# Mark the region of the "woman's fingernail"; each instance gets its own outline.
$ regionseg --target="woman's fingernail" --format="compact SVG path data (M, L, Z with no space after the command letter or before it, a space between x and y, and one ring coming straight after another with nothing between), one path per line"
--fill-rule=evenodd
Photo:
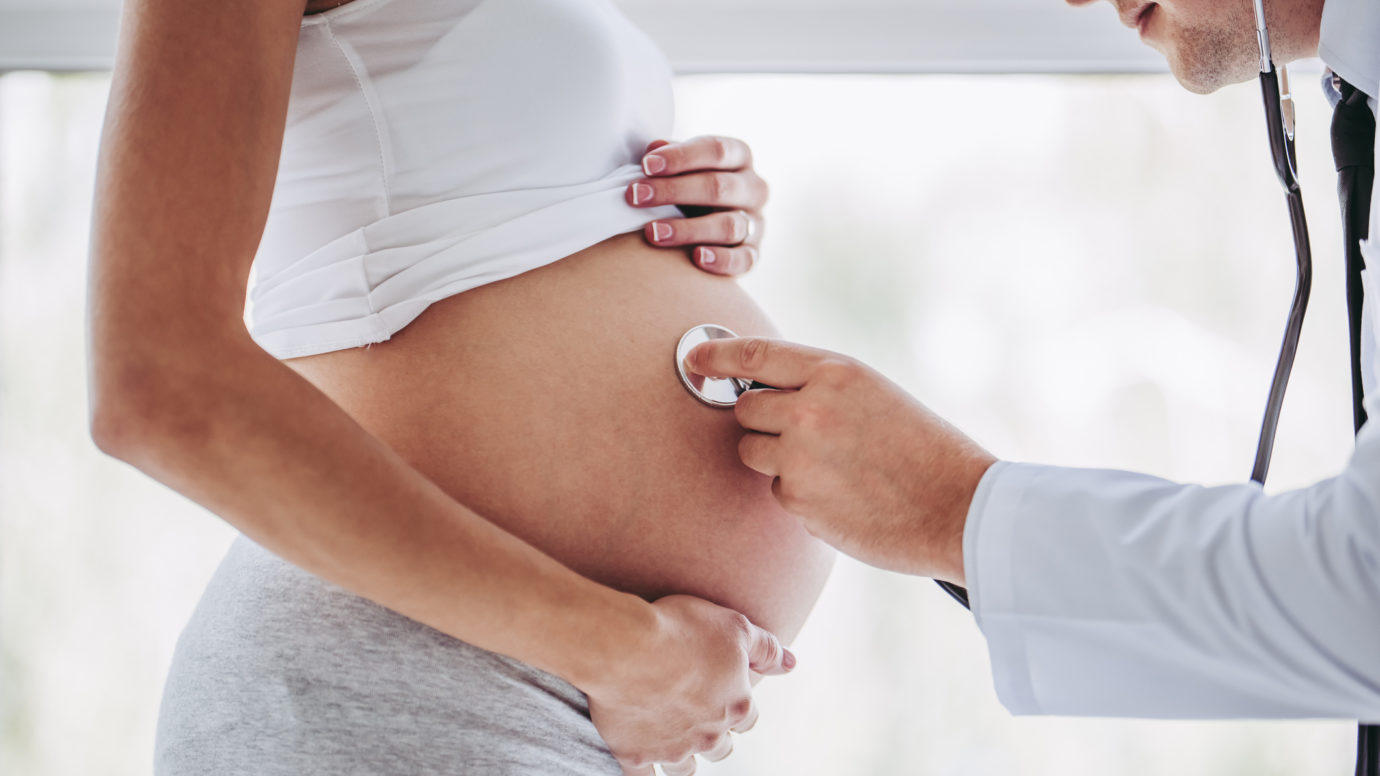
M654 222L652 227L654 240L659 242L669 239L672 235L672 227L668 224L661 222Z
M636 183L632 185L632 204L637 205L643 202L652 200L653 192L651 186L643 183Z
M664 158L653 154L650 154L644 157L642 164L645 173L650 176L658 174L666 169L666 162Z
M699 250L699 255L701 264L706 265L712 265L716 262L716 257L712 250L702 247Z
M783 649L783 653L782 664L784 669L788 671L793 669L797 662L796 658L792 652L787 649Z

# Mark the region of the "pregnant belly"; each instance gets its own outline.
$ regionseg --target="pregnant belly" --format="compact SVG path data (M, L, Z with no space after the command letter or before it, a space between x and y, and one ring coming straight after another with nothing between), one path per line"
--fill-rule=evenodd
M636 233L619 236L547 266L437 302L386 343L286 361L455 499L593 580L651 599L673 593L690 593L735 609L788 641L799 631L826 578L834 556L773 501L769 479L743 467L735 452L742 433L729 411L703 407L684 390L675 374L673 350L681 334L692 325L713 321L743 334L776 335L771 323L734 281L700 272L679 252L652 248Z

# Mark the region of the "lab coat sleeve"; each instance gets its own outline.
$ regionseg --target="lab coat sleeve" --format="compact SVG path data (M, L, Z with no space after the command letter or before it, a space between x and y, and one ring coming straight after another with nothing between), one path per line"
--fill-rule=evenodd
M1167 718L1288 718L1329 717L1380 721L1380 422L1364 428L1353 457L1341 475L1304 489L1266 496L1255 484L1205 488L1122 471L1079 469L1001 462L982 478L970 510L964 537L965 568L976 620L987 639L998 697L1012 713Z

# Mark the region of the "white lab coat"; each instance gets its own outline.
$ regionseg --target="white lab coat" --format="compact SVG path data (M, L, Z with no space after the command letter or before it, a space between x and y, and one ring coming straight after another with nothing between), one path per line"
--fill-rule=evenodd
M1353 458L1339 475L1304 489L1268 496L1253 484L1206 488L1134 473L1001 462L984 475L971 506L964 538L965 570L976 620L987 639L998 697L1012 713L1173 718L1347 718L1380 723L1380 363L1374 355L1380 328L1380 190L1372 199L1371 240L1362 246L1367 265L1363 355L1369 422L1360 435ZM1380 96L1380 0L1326 0L1319 54L1338 74L1372 96Z

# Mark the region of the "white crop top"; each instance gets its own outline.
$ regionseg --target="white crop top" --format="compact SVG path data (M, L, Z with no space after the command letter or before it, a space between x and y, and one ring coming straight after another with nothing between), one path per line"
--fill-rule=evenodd
M680 216L674 207L635 209L624 201L625 187L642 175L639 163L648 141L670 134L673 115L670 68L660 51L607 0L358 0L302 20L283 147L267 225L252 268L245 319L256 343L280 359L385 341L437 300L544 265L659 218Z

